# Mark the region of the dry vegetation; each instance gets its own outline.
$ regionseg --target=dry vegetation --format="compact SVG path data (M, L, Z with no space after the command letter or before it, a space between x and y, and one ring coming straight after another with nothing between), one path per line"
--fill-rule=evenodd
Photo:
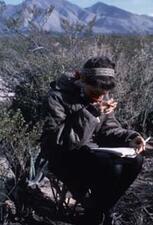
M49 85L50 81L65 71L73 71L79 69L89 57L104 55L109 56L117 64L116 71L117 86L114 95L118 102L118 108L116 115L124 126L133 128L143 133L144 136L153 135L153 100L152 96L153 90L153 78L152 74L153 68L153 36L140 37L116 36L80 36L75 32L71 34L62 36L46 34L35 31L28 35L18 34L6 37L0 37L0 77L3 81L3 85L0 88L0 93L5 92L5 98L0 103L1 107L0 114L0 152L1 156L0 165L0 171L1 175L0 179L1 199L0 207L1 211L0 219L7 224L9 219L2 217L7 214L4 205L6 200L14 201L23 174L32 177L33 173L29 164L29 159L34 160L39 150L39 138L43 121L45 117L45 98ZM114 216L117 225L151 225L153 222L153 210L152 191L153 183L152 179L153 169L153 165L152 154L146 156L143 170L139 177L121 200L116 207ZM9 97L7 93L15 93L14 97ZM26 224L26 222L18 222Z

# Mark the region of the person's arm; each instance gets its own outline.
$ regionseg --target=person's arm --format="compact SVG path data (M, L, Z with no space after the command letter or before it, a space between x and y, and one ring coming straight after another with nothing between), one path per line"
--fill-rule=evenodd
M70 149L79 148L89 143L91 139L98 121L96 117L89 112L86 108L80 105L79 106L76 111L72 111L70 108L66 107L61 96L54 92L51 92L48 99L48 104L49 108L48 111L47 127L48 131L46 130L51 137L52 141L53 142L57 145L61 146L65 149Z
M129 129L126 129L122 128L121 124L118 122L114 115L114 113L110 113L105 115L105 119L103 124L97 136L97 141L100 145L104 146L115 147L122 147L126 146L126 147L130 146L131 141L140 136L141 135L137 132Z
M63 125L66 118L65 108L62 101L55 92L50 91L49 94L47 104L47 109L48 113L47 114L45 130L49 132L53 132L57 133L61 127Z

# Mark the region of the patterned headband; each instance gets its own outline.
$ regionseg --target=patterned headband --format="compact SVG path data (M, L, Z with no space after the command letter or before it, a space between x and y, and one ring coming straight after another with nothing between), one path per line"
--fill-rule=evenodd
M81 74L83 74L89 76L94 76L98 78L98 77L100 78L102 76L109 76L113 77L115 76L115 72L114 69L108 68L84 68L81 70Z

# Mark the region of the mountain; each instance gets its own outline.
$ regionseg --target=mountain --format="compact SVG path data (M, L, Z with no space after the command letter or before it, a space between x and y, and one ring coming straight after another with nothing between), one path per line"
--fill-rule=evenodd
M25 25L29 25L27 23L27 19L28 17L30 22L31 20L37 26L43 27L44 30L48 31L53 30L58 32L62 32L63 31L62 26L62 22L66 20L66 21L70 21L70 23L77 23L84 24L84 20L86 20L87 19L89 15L93 15L86 10L81 8L76 5L72 4L69 2L65 0L43 0L43 3L42 0L28 0L23 3L23 8L22 15L24 19L24 21L26 21Z
M64 32L63 26L68 23L71 24L76 24L87 25L90 21L94 20L93 32L98 33L103 33L136 34L149 34L153 33L153 17L146 16L142 15L142 16L131 13L113 6L110 6L101 2L99 2L88 8L84 9L66 0L26 0L20 4L15 6L11 5L6 5L4 2L0 1L0 33L6 32L10 32L11 27L13 27L16 22L16 26L19 31L28 31L32 25L40 29L47 31Z
M83 9L78 6L71 3L65 0L25 0L24 2L16 6L6 5L5 6L2 11L0 19L0 23L6 24L11 18L13 18L18 21L19 30L24 31L29 29L32 24L38 28L48 31L64 32L62 24L63 25L64 21L69 21L71 25L72 24L86 24L86 21L90 21L94 16L94 14L87 11L87 10ZM8 30L7 29L5 25L5 29L3 27L3 31L4 30Z
M153 17L151 17L143 15L137 15L118 8L113 6L109 6L103 3L99 2L88 8L86 8L87 11L95 14L96 15L96 19L94 27L94 32L107 33L120 33L124 34L129 33L137 33L142 34L153 33Z

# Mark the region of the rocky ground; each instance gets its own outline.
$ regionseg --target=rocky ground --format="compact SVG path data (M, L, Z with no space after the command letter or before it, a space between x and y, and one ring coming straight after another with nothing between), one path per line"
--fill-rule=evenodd
M152 225L153 223L153 157L152 152L150 155L146 156L144 161L143 168L141 173L131 187L130 187L125 196L123 196L116 206L115 209L116 225Z

